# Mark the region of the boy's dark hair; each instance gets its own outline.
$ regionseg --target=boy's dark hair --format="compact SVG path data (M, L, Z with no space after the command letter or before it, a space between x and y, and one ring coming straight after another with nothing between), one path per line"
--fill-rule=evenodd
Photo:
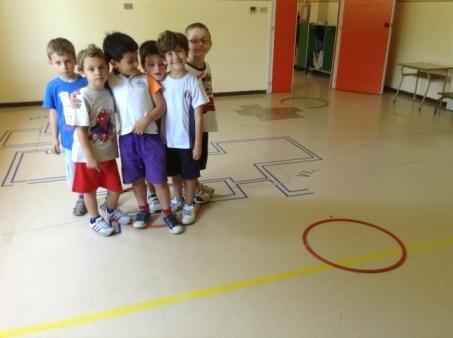
M76 58L75 49L72 43L68 40L64 38L55 38L51 40L50 40L47 46L47 54L50 61L50 59L52 54L63 55L63 54L67 54L71 55L75 60Z
M207 26L202 23L198 22L196 22L187 26L185 30L185 34L187 35L190 30L195 28L204 29L208 34L210 39L211 37L211 35L209 30Z
M111 62L109 61L112 60L119 62L126 53L131 52L136 52L138 49L138 45L129 35L122 33L116 32L106 35L103 42L103 48L107 62Z
M154 55L158 55L161 56L157 47L157 42L154 40L149 40L142 43L139 48L139 52L140 62L144 70L145 66L145 60L146 56Z
M86 49L82 50L78 53L77 58L78 70L83 72L84 68L84 62L85 58L89 57L93 57L100 58L106 60L103 50L93 44L90 44Z
M168 52L173 51L178 47L183 48L187 54L189 51L188 41L185 35L181 33L169 31L168 30L161 33L158 38L157 42L157 46L160 54L164 55Z

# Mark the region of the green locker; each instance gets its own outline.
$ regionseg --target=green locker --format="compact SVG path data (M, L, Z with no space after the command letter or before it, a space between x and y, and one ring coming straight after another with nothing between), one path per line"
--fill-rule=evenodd
M298 49L296 67L307 70L316 71L331 74L334 52L336 28L335 26L330 26L311 23L301 23L299 30ZM321 63L319 57L322 50L322 61Z

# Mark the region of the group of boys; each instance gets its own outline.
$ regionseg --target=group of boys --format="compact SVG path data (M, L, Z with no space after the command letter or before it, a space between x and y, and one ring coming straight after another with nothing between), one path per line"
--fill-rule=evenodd
M209 30L203 23L193 23L186 28L185 34L167 31L160 34L157 41L147 41L140 46L128 35L117 32L107 35L103 42L103 50L91 44L77 55L77 62L79 74L75 73L76 55L73 45L67 39L59 38L49 41L47 52L50 64L58 76L47 84L43 107L50 109L50 124L52 132L52 148L55 153L64 152L67 181L73 191L80 194L72 213L79 216L89 213L91 228L102 236L109 236L114 233L111 220L125 225L131 223L136 228L146 228L150 220L151 212L160 212L171 233L177 234L184 231L184 226L196 222L196 204L207 203L215 190L199 182L200 171L206 168L208 152L208 132L217 130L209 64L204 59L212 44ZM118 201L122 188L116 161L119 146L123 184L131 184L139 209L133 223L130 216L118 209ZM104 216L100 215L95 192L100 187L106 188L107 192ZM172 199L166 177L172 177L174 195ZM117 141L114 112L119 120L119 136ZM138 69L138 51L141 65L146 74L140 73ZM175 213L182 209L181 222L176 218Z

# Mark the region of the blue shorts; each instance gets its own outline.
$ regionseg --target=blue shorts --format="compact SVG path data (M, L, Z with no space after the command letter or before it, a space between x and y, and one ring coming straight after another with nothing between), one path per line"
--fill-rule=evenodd
M193 149L166 148L167 158L167 172L168 176L175 176L180 175L183 180L191 180L200 177L200 161L197 160L193 160Z
M166 172L166 160L165 149L159 136L154 134L146 134L140 135L131 133L119 136L119 145L122 168L122 173L123 183L127 184L131 184L141 179L146 179L146 181L155 184L162 184L167 181Z

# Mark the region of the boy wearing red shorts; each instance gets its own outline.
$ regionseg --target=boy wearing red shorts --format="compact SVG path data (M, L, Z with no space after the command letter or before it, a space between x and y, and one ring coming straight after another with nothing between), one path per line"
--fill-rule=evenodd
M109 90L104 87L109 75L109 68L102 49L90 44L87 49L80 52L77 58L79 70L83 76L87 78L88 86L81 89L80 93L81 107L75 111L70 124L76 127L72 152L75 171L73 185L73 192L83 193L90 218L90 226L94 231L103 236L110 236L114 231L108 221L112 220L122 224L127 224L131 222L131 218L117 208L119 196L122 191L121 181L116 161L118 157L118 149L114 113L115 107L113 98ZM100 216L96 196L96 191L100 186L108 190L106 219Z

